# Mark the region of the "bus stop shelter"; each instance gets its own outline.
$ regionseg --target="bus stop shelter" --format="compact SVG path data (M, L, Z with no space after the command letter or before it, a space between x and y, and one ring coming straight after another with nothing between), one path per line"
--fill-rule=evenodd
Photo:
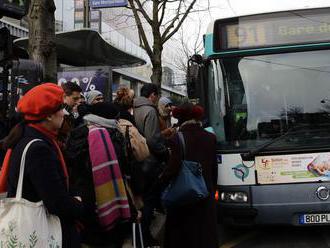
M109 43L96 31L89 29L82 29L66 32L60 32L56 33L56 46L58 63L76 67L91 66L104 66L119 67L138 66L146 63L147 62L143 59L128 53L115 47ZM28 37L15 40L15 44L27 50L28 46Z
M118 48L108 42L96 31L89 29L82 29L66 32L60 32L56 33L56 38L57 60L58 64L63 65L58 71L58 76L66 71L71 71L71 73L64 73L67 74L76 75L65 80L76 81L84 90L97 89L103 92L106 99L111 99L112 95L112 87L113 83L112 72L112 68L118 68L138 66L147 63L144 59L129 53ZM26 50L28 49L28 37L16 39L14 42L17 46ZM87 81L90 80L88 85L82 84ZM99 72L103 72L101 79L99 73ZM90 75L93 70L96 72Z

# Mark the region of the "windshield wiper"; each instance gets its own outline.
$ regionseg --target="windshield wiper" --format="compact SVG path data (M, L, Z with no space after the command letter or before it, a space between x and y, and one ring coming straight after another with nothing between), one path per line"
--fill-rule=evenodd
M252 150L246 153L242 153L241 156L244 162L245 161L249 161L254 160L256 154L262 151L269 146L281 140L287 136L289 135L296 134L307 131L316 132L323 131L326 127L329 128L330 126L330 124L322 126L324 128L312 129L309 128L307 130L306 128L311 126L307 125L309 126L297 126L293 127L286 132L279 136Z

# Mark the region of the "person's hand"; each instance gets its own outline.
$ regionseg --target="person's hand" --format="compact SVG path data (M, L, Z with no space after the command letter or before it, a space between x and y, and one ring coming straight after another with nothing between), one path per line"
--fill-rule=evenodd
M137 209L138 210L142 209L144 206L144 204L142 196L138 195L134 195L134 203Z
M74 196L74 198L80 202L82 202L82 198L79 196Z
M330 170L330 165L326 163L321 163L319 164L313 165L313 167L320 175L324 175L326 172Z
M141 223L142 219L142 211L138 210L137 209L136 223Z
M169 138L170 137L176 133L176 129L171 127L166 129L165 129L161 132L162 134L165 138Z

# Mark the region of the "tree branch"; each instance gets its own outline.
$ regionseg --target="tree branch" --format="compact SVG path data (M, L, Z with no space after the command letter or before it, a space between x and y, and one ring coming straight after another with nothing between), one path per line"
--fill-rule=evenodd
M135 19L137 24L139 36L140 37L140 41L142 41L141 45L145 50L150 58L152 58L153 52L150 46L144 30L140 17L136 8L134 4L134 1L134 0L128 0L129 3L132 9L134 16ZM139 1L140 0L136 0L135 1Z
M152 26L153 20L149 17L147 13L144 9L143 6L145 4L141 4L140 0L135 0L133 1L137 4L138 8L135 8L137 11L141 13L148 23ZM130 0L129 2L131 2Z
M172 22L167 28L164 32L162 36L162 42L163 44L173 36L178 30L181 26L184 21L190 12L196 2L196 0L193 0L186 11L181 19L175 28L174 27L175 22L179 19L180 13L180 7L179 7L177 16L174 18ZM171 32L169 31L173 28L174 28ZM180 4L181 6L181 1Z
M163 4L160 5L159 12L161 9L162 13L161 11L161 16L159 20L159 24L161 25L163 21L165 14L166 5L167 1L164 1Z

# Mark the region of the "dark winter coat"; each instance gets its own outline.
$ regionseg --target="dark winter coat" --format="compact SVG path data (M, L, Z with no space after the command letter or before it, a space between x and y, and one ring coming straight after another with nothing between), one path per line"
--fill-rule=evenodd
M152 154L158 157L162 157L168 151L165 145L165 141L162 139L160 131L159 115L156 106L148 99L144 97L140 97L135 99L133 104L134 110L134 117L136 126L139 131L146 139L149 148Z
M84 244L99 246L120 245L127 234L131 232L129 223L116 226L111 232L104 230L99 223L96 211L96 200L93 180L92 167L89 155L88 135L89 131L87 125L83 125L72 130L67 144L66 157L68 166L69 164L70 184L73 191L77 192L81 197L86 206L87 214L82 223L86 226L82 232L82 240ZM116 151L117 158L123 174L127 175L129 170L126 159L124 136L116 129L107 128ZM136 215L133 208L131 208L132 216Z
M57 157L56 151L51 142L47 137L32 127L25 127L24 133L22 138L14 148L10 161L8 180L8 196L13 198L16 194L20 164L22 153L28 142L34 139L41 139L42 141L33 143L27 151L23 182L23 198L33 202L37 202L42 200L49 213L57 216L60 218L62 229L62 247L69 247L71 248L80 247L80 241L78 233L75 226L75 220L84 215L84 208L81 202L69 195L65 177L59 160Z
M186 147L186 159L189 160L200 162L202 166L204 178L208 189L210 193L210 197L201 201L196 204L168 210L167 218L165 226L165 248L179 248L183 247L196 248L217 248L216 213L216 207L214 197L217 174L216 151L216 137L212 134L205 131L197 124L189 124L181 128L185 139ZM169 162L161 179L167 181L177 175L181 167L181 151L178 137L176 134L170 141L171 154Z

